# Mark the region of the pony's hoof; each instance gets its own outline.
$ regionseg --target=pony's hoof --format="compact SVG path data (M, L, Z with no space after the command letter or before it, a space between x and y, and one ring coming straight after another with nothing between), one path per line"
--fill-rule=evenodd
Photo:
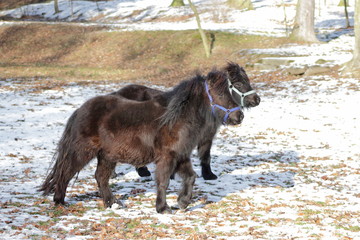
M111 173L111 179L113 179L117 177L118 175L115 170Z
M140 177L147 177L151 176L151 174L147 168L148 167L141 167L136 169Z
M53 198L55 205L65 205L65 201L64 198L58 198L54 196L54 200Z
M190 201L184 200L180 200L182 199L178 200L178 205L180 209L186 209L187 207L190 203Z
M59 207L64 206L68 206L69 204L65 202L55 202L54 206L57 207L58 207L61 206Z
M126 205L123 204L122 201L118 200L116 202L111 205L111 209L114 210L119 209L126 208Z
M171 208L167 205L164 205L166 206L159 208L160 207L156 207L156 211L159 213L164 214L172 214L172 212Z
M205 180L216 180L218 178L215 174L211 173L206 173L208 174L203 174L204 181Z
M176 211L180 209L180 208L177 204L172 206L171 207L172 210L176 210Z
M105 208L112 208L114 204L118 204L114 206L116 207L117 205L120 208L125 208L125 206L121 201L121 200L114 198L116 197L112 197L108 199L107 197L106 200L103 201Z

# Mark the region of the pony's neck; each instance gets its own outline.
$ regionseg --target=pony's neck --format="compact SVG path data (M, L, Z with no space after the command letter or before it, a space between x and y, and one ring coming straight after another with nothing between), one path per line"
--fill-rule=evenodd
M200 126L212 121L212 122L216 121L216 117L212 116L210 103L207 97L204 82L207 80L203 77L199 75L190 80L182 82L171 91L163 95L169 99L167 110L162 117L161 121L163 125L169 125L171 126L181 119L188 123L193 124Z

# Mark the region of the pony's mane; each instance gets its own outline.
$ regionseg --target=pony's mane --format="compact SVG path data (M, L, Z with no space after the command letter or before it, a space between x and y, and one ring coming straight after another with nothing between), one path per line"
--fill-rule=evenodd
M229 77L228 76L226 71L220 71L215 68L210 72L208 73L207 77L212 83L213 84L211 88L215 88L219 90L219 92L225 92L228 87L228 82L225 80Z
M205 84L204 86L205 81L207 81L210 88L215 88L217 93L218 94L222 94L226 91L228 87L227 76L226 72L213 69L206 77L199 74L192 78L188 80L182 82L178 85L171 91L165 94L171 96L167 109L160 119L160 126L167 125L171 127L179 118L185 114L191 116L197 117L201 117L207 120L212 119L216 121L211 111L210 101L206 98L204 101ZM190 111L197 111L194 115L190 114ZM198 119L191 119L192 121L196 121Z
M204 101L200 98L203 98L204 87L205 77L198 74L196 76L188 80L183 81L178 85L171 91L167 93L167 94L172 96L167 108L166 112L160 117L161 126L167 125L172 126L180 117L185 112L189 110L189 103L194 104L194 101L200 105L194 107L200 108Z

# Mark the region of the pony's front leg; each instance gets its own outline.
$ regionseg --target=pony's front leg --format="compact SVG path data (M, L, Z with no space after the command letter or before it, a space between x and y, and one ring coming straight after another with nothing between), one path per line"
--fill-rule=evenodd
M212 172L210 164L211 158L210 151L212 144L212 139L209 139L199 143L198 148L198 154L201 161L202 173L204 180L213 180L217 179L217 176Z
M192 192L196 176L196 174L193 169L191 163L190 158L186 158L178 164L177 171L178 174L182 177L183 181L182 188L179 193L178 200L178 204L181 209L184 209L190 204L192 196Z
M117 202L115 197L113 195L109 186L109 180L114 169L115 169L116 163L114 162L107 161L106 159L101 152L100 152L97 157L98 159L98 163L95 175L95 177L97 181L99 189L100 196L103 198L103 202L105 207L111 207L113 203ZM119 204L122 205L121 201Z
M166 191L168 187L170 179L170 177L174 170L174 163L175 159L161 159L158 163L157 161L156 170L156 178L157 190L156 207L156 211L159 213L171 213L171 209L168 205L166 201Z

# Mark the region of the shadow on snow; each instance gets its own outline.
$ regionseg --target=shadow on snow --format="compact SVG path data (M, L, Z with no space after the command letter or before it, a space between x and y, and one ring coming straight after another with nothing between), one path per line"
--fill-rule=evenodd
M193 203L203 198L207 199L206 203L189 207L188 211L203 207L209 203L218 202L230 194L240 193L245 190L259 187L264 188L290 188L295 186L294 178L295 174L291 169L291 164L299 162L298 152L291 151L269 152L262 154L232 157L227 155L212 155L213 160L214 172L218 175L218 179L214 180L203 180L200 176L201 168L198 160L193 158L194 169L199 174L194 186L193 195ZM117 167L121 173L118 178L112 180L112 191L123 201L135 196L146 193L156 194L156 190L155 181L150 178L142 178L138 177L133 167L129 165L122 165ZM91 191L84 194L77 194L75 190L75 195L69 196L67 199L69 203L74 203L80 201L96 199L100 198L98 192ZM171 180L168 193L176 195L181 186L181 179L176 175L175 180ZM271 170L275 164L281 164L281 171L275 171ZM148 167L153 177L155 165L153 164ZM265 167L260 169L254 168L261 165ZM248 173L253 171L255 173Z

